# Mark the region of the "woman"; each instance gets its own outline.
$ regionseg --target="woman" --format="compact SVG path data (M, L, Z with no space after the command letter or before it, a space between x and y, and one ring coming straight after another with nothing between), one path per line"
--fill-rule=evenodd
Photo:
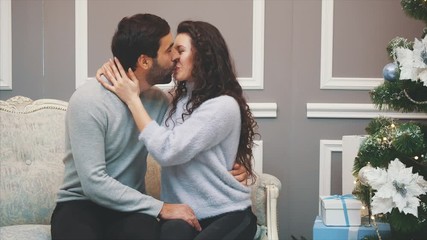
M252 239L256 231L256 219L251 210L250 188L241 184L228 173L235 161L245 167L251 177L255 177L251 163L253 142L257 125L244 98L242 89L238 82L227 45L218 29L209 23L198 21L184 21L179 24L174 46L173 59L176 64L173 75L177 83L171 92L172 98L171 106L163 125L160 126L150 118L139 98L139 90L138 81L132 71L128 71L130 79L116 59L116 66L110 63L113 73L107 68L103 69L113 85L100 81L103 86L118 95L128 106L140 131L139 139L145 143L149 151L162 167L162 180L161 197L163 201L173 203L186 203L193 209L202 227L202 232L197 232L183 220L170 220L163 223L161 235L163 239Z

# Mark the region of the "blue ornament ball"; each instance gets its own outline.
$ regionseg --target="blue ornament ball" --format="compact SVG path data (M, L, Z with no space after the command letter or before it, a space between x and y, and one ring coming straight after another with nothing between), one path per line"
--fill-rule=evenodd
M389 63L385 65L383 69L383 75L385 80L390 81L395 81L397 80L399 76L399 72L398 65L395 63Z

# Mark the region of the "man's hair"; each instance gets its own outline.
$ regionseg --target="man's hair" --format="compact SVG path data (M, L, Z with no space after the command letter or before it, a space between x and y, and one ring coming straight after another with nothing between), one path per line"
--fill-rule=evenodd
M130 68L135 71L136 64L139 57L142 54L146 55L152 58L156 58L160 43L160 39L170 33L170 26L164 19L152 14L136 14L130 17L125 17L119 22L111 43L111 48L113 55L119 59L124 69Z

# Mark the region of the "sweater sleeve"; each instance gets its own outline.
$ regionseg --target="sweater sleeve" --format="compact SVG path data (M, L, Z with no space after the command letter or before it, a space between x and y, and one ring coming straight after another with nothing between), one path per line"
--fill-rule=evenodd
M95 100L83 97L76 99L71 99L68 109L67 116L67 121L71 148L75 165L82 187L84 194L92 201L102 206L112 209L125 212L132 211L136 211L148 214L154 216L158 215L164 203L150 196L145 195L138 191L125 185L108 175L106 168L105 143L105 130L108 123L106 114L101 105L90 103Z
M148 150L159 163L162 166L170 166L182 164L189 161L201 152L221 143L237 126L240 131L240 109L235 99L229 96L221 96L205 102L191 114L191 116L182 123L177 125L171 129L159 125L154 121L150 122L140 134L138 138L144 142Z

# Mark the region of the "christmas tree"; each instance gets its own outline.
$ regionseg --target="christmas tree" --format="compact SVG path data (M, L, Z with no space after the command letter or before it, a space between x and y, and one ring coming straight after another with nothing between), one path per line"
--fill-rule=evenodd
M361 145L354 163L353 173L357 180L354 193L369 210L370 214L389 223L392 230L392 239L407 240L427 239L427 125L422 122L408 121L404 122L384 117L380 117L372 120L366 129L368 135ZM391 40L387 47L388 53L392 62L386 65L383 70L385 82L371 91L370 95L373 103L380 109L399 111L404 113L409 112L427 113L427 26L422 31L421 37L412 41L401 37L397 37ZM406 14L427 24L427 0L401 0L401 4Z

